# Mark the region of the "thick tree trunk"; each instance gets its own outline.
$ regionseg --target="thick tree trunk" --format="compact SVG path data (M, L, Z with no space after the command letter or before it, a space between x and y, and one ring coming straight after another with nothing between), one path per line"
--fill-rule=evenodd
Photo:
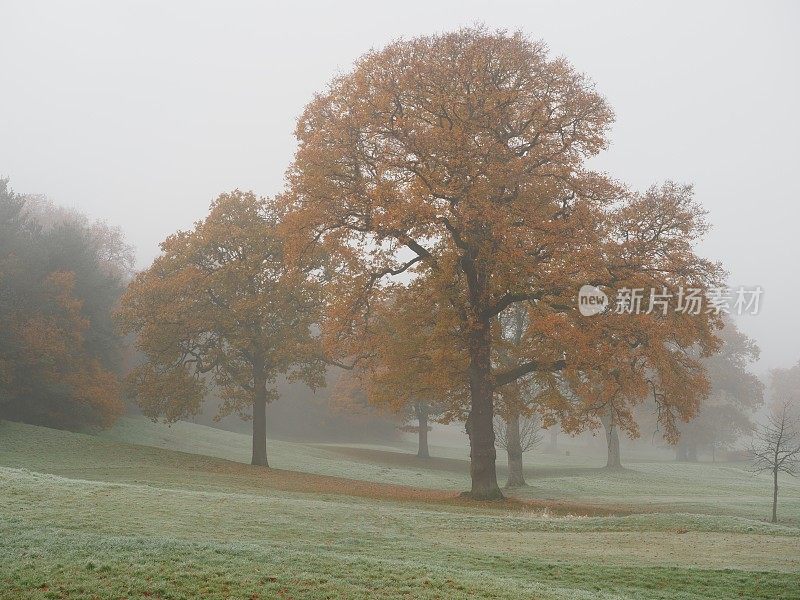
M777 523L777 513L778 491L778 469L773 469L774 482L773 495L772 518L772 523Z
M268 467L266 440L266 406L267 402L266 381L263 366L258 365L254 367L254 396L253 419L252 457L251 464Z
M418 402L414 406L418 422L418 448L417 457L422 458L430 458L428 443L428 411L427 404L423 402Z
M470 441L470 467L472 486L468 496L480 500L499 499L503 497L497 482L495 440L493 424L493 387L490 358L491 348L491 331L489 322L479 321L473 325L469 335L469 365L470 411L467 421L467 431Z
M523 470L523 453L520 436L520 422L518 412L513 412L509 417L507 421L506 446L508 458L508 479L506 485L507 488L513 488L526 486Z
M615 470L622 469L619 437L618 432L618 428L613 417L613 411L610 406L601 416L601 422L605 430L607 445L607 464L605 468Z

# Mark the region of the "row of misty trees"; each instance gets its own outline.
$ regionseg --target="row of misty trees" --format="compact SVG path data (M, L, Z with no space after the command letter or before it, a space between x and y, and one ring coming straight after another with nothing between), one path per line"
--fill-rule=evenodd
M358 414L377 407L415 424L405 429L419 434L419 457L429 457L427 438L429 424L468 420L469 400L463 368L454 362L433 364L430 327L442 322L444 315L419 312L393 298L370 307L370 333L381 337L360 360L331 353L326 346L327 311L335 305L329 295L337 277L326 260L304 265L298 271L286 257L287 235L274 201L238 190L216 198L207 217L189 231L176 233L162 244L163 253L149 269L136 276L123 297L117 317L124 331L136 335L137 347L147 359L134 370L129 379L144 413L168 421L189 418L200 411L211 387L224 399L220 414L236 413L253 419L252 464L267 466L266 406L279 397L274 382L283 376L318 388L332 367L338 370L331 395L339 410ZM664 397L644 395L639 399L615 396L602 405L594 394L559 376L553 380L554 389L532 375L501 387L493 400L495 444L508 452L509 487L525 485L521 455L536 442L541 427L567 429L572 432L603 427L608 441L621 432L633 438L643 428L656 432L663 422L658 417ZM723 319L716 353L704 357L694 348L686 356L702 371L707 392L699 399L693 418L675 423L680 443L711 450L730 446L753 429L754 412L763 405L763 385L747 368L758 357L758 348L729 320ZM512 369L511 359L529 330L529 312L518 305L503 311L495 317L496 361ZM608 468L620 468L619 439L608 444ZM773 397L788 401L793 387L785 384ZM617 420L617 410L630 409L630 419ZM564 417L558 421L550 403L555 403ZM772 378L784 377L784 371L774 371ZM413 319L423 314L426 326ZM662 389L648 381L660 395Z
M334 408L337 413L369 415L372 409L382 409L413 425L401 428L419 434L419 457L429 457L427 438L431 423L465 419L466 408L455 408L432 393L423 378L425 363L416 358L425 339L418 331L417 338L386 336L400 343L386 346L383 372L369 376L354 369L339 370L322 352L319 324L323 317L322 281L315 296L307 293L308 282L276 280L284 267L274 268L284 259L280 243L266 235L280 230L277 218L269 219L272 202L236 191L219 197L207 218L190 232L180 234L182 260L168 251L170 239L165 242L165 253L129 290L119 320L143 306L142 280L156 278L160 295L152 300L152 310L133 327L146 360L128 380L140 406L150 417L171 420L196 417L208 395L207 385L222 391L221 415L233 412L250 418L255 404L246 366L233 362L242 380L227 380L219 349L233 340L226 331L212 345L207 326L216 322L232 328L229 319L254 306L275 308L265 318L270 327L264 333L284 359L267 378L264 390L283 374L316 386L332 382ZM3 242L0 253L3 326L0 347L4 376L0 390L0 417L71 428L108 427L123 410L118 376L130 370L131 355L110 317L132 273L132 250L124 241L119 230L57 207L41 198L15 195L4 180L0 189ZM679 425L678 459L696 460L698 450L710 452L734 446L740 437L754 431L753 415L763 402L763 385L747 369L759 354L755 344L726 320L719 352L701 360L710 386L693 419ZM504 387L495 400L495 444L507 452L509 487L525 485L521 455L539 442L543 425L555 430L562 426L552 419L543 423L543 388L531 377L517 385ZM770 451L788 453L788 430L783 449L762 443L787 427L777 424L781 406L797 406L799 366L771 373L772 400L769 426L756 432L760 445L751 449L761 468L770 465L777 485L777 472L788 471L793 464L765 460ZM149 325L171 353L195 326L197 339L204 338L205 349L191 353L184 344L172 362L186 379L178 396L161 387L149 392L147 372L160 369L143 333ZM635 408L632 429L610 424L605 411L590 426L605 428L609 468L620 468L619 430L632 437L658 427L656 402L648 401ZM278 244L268 293L289 293L288 303L260 296L261 290L230 285L242 276L243 285L264 267L263 263L249 271L240 263L248 256L265 257L267 246ZM524 342L528 313L517 306L496 316L499 341L513 346ZM266 465L266 427L255 422L254 461ZM164 271L154 271L163 259L172 264L173 296L161 294L171 288ZM213 353L214 369L194 368L192 361ZM382 397L369 390L369 385L383 387L393 385ZM168 309L195 319L194 325L171 314ZM206 295L189 287L191 281L203 287ZM263 402L278 398L275 386ZM162 365L158 379L163 385L167 372ZM283 318L290 326L281 331L276 326ZM237 306L235 298L248 301L244 309ZM192 382L203 389L203 394L193 393ZM269 281L262 272L259 286ZM195 268L207 264L205 274ZM296 384L290 395L298 396Z
M124 337L113 317L122 296L134 274L134 250L125 240L121 230L101 221L92 221L78 211L57 206L42 196L14 192L8 179L0 178L0 418L85 432L109 427L127 411L138 410L134 389L125 383L130 371L145 358L135 350L133 337ZM396 419L366 411L355 414L342 406L332 405L327 394L313 394L304 386L281 378L276 387L293 398L293 402L273 410L281 426L272 430L283 436L308 439L385 439L396 432ZM205 400L212 412L223 402L213 390ZM190 414L191 419L212 424L212 415ZM335 373L328 371L326 380L335 380Z
M253 418L252 464L267 465L267 404L277 399L276 382L280 377L318 389L334 367L342 371L332 393L339 406L376 408L413 416L423 437L431 420L464 423L470 441L471 498L502 498L496 471L496 419L501 418L510 461L521 468L522 423L535 415L546 428L557 427L571 434L603 427L608 436L611 466L619 466L618 434L639 435L642 426L659 432L668 442L701 445L708 427L688 425L696 418L718 424L712 392L738 398L745 410L760 402L760 389L744 371L756 349L716 312L646 308L635 312L620 304L588 318L578 312L577 289L587 283L615 297L617 290L646 289L677 299L688 288L704 296L725 284L722 266L698 256L693 247L709 226L690 186L667 182L640 192L588 167L587 161L606 147L613 111L587 78L526 36L476 28L397 42L362 56L351 73L336 79L306 107L296 126L297 150L282 193L270 199L237 190L218 196L206 218L164 240L161 255L127 286L116 314L120 334L133 337L141 360L126 381L145 415L170 421L195 416L212 390L221 398L220 414L237 413ZM713 436L717 444L735 416ZM726 369L743 381L730 382Z
M478 499L502 498L496 474L496 416L504 418L514 464L520 464L514 424L535 412L545 427L558 426L569 434L604 426L614 455L620 431L637 436L643 423L642 405L651 404L650 426L672 443L695 438L687 425L705 406L711 419L711 363L723 348L724 316L712 310L609 310L587 318L577 310L576 291L586 283L615 296L615 290L645 288L678 299L681 290L695 289L701 297L724 285L724 269L694 253L694 245L707 229L706 215L694 200L691 187L670 182L639 192L587 166L587 160L605 148L614 113L588 80L526 36L477 28L394 43L361 58L352 72L336 79L305 108L296 128L297 152L287 172L287 188L273 199L238 190L218 197L206 219L164 241L162 257L134 280L122 300L119 321L148 359L132 375L133 386L146 413L174 420L196 411L209 386L222 390L223 410L253 412L253 464L266 465L266 405L276 397L272 382L281 375L318 387L327 366L344 370L335 394L344 403L383 407L398 413L414 411L423 436L429 419L464 422L470 443L471 497ZM752 349L743 349L732 362L752 360Z

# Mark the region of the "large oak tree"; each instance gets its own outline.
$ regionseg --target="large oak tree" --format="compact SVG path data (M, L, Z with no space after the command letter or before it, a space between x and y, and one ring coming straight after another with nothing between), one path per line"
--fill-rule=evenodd
M691 345L699 339L710 349L712 318L678 332L654 316L585 327L575 313L577 288L585 282L611 289L626 282L674 288L686 281L705 287L717 277L715 266L695 258L690 243L703 227L687 191L668 186L643 195L632 194L608 178L587 169L586 160L604 148L613 112L587 79L574 71L564 59L550 59L543 45L514 34L471 28L448 34L397 42L360 58L353 72L338 78L305 109L296 129L299 146L289 176L290 188L284 199L294 257L321 251L335 264L328 287L331 299L322 325L327 352L343 359L369 361L374 343L369 333L373 308L398 297L397 287L409 290L403 301L422 312L434 306L442 319L426 342L425 354L440 364L453 366L432 373L462 373L462 378L450 387L466 389L473 498L501 497L496 478L492 404L497 389L525 377L562 373L576 383L582 374L619 363L646 338L663 345L650 356L670 364L670 344ZM517 302L527 307L529 328L510 366L498 360L493 348L497 315ZM644 392L646 368L638 364L622 380L637 396ZM603 347L597 344L610 327L616 331ZM651 336L637 336L635 330L650 327ZM609 358L600 351L604 348L616 352Z

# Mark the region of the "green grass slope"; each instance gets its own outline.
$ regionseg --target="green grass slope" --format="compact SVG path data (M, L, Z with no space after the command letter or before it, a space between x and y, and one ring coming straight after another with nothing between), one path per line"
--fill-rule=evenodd
M528 487L512 493L523 499L565 500L611 508L623 508L639 512L678 512L733 515L754 519L767 519L771 510L771 482L768 474L754 475L745 464L680 463L633 460L623 472L602 470L603 457L574 454L570 456L532 452L525 455ZM282 469L357 479L380 483L459 491L469 488L469 466L464 449L432 447L434 455L447 457L421 461L407 448L373 446L309 445L269 440L270 465ZM246 462L250 459L250 436L183 422L169 426L154 423L142 418L125 418L112 430L101 434L105 439L140 444ZM780 516L783 521L800 527L800 478L781 478ZM505 476L503 457L499 452L498 464L501 481Z
M343 456L339 448L271 443L274 466L306 473L259 469L228 460L247 458L245 437L187 424L167 429L134 419L101 438L3 422L0 429L0 598L543 598L797 598L800 587L800 529L731 515L645 514L601 517L557 516L532 508L482 507L448 500L452 492L425 492L441 478L453 489L463 481L457 469L418 468L378 454L386 464L368 462L369 455ZM564 485L566 495L582 497L606 485L594 480L583 488L567 480L594 477L587 473L544 477L549 494ZM627 489L615 489L607 498L623 497ZM150 446L126 443L139 438ZM699 483L678 490L702 489ZM644 485L634 479L628 489Z

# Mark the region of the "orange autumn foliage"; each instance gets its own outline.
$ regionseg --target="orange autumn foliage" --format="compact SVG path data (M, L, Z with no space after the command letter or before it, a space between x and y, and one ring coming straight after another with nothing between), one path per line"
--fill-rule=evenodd
M179 231L161 243L162 253L149 268L136 277L123 297L117 317L123 332L137 334L136 346L148 359L131 374L130 383L146 416L174 421L198 412L211 383L223 399L219 415L235 412L246 418L253 416L253 464L266 465L266 404L276 398L275 377L284 374L313 386L322 385L324 372L312 329L319 309L319 289L309 281L303 268L288 269L284 260L283 241L276 227L278 218L273 202L239 190L219 196L212 204L208 216L190 231Z
M353 71L336 79L307 106L297 125L298 148L283 203L292 257L305 257L316 252L332 260L322 335L327 355L364 365L378 394L395 395L397 386L420 386L451 399L454 410L464 403L471 450L472 497L484 499L501 496L496 481L493 421L495 393L503 386L531 377L541 380L543 408L575 430L595 406L612 403L622 416L653 387L662 406L664 427L674 430L674 419L691 417L704 390L702 371L687 349L715 350L715 315L608 315L585 318L577 313L576 293L581 284L594 284L609 292L626 286L675 290L684 285L705 290L721 281L720 267L696 257L691 245L705 229L704 217L691 198L691 189L671 184L639 194L586 166L586 160L605 148L613 112L591 83L564 60L550 58L544 45L515 34L469 27L452 33L399 41L361 57ZM497 316L516 303L528 310L528 329L503 364L497 360ZM389 309L390 328L374 313Z
M2 385L18 396L34 399L20 416L29 422L53 424L69 427L110 427L124 411L117 377L86 351L85 338L90 323L81 313L81 301L74 296L75 276L70 272L52 272L40 282L34 311L22 310L4 320L3 326L8 327L17 344L15 355L4 362ZM13 410L9 417L17 418Z

